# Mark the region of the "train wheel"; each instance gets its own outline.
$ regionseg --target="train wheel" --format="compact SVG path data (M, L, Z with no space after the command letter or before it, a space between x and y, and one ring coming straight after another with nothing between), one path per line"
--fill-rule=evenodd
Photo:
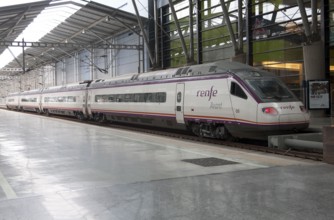
M94 121L99 122L100 118L100 114L96 113L94 113L93 118Z
M105 114L100 114L100 117L99 122L104 123L108 122L107 121L107 119L105 115Z
M102 122L106 122L106 118L104 114L100 113L98 113L94 114L94 118L93 116L94 121L104 123Z
M192 133L193 133L197 136L201 136L200 127L200 125L196 123L194 123L191 125L191 129Z
M46 116L50 116L50 114L47 108L45 111L44 109L44 112Z
M223 126L218 126L215 130L215 136L216 138L226 140L231 138L231 136L227 129L226 130L225 126L221 125Z
M76 116L79 120L84 120L85 118L82 112L78 112L77 111Z

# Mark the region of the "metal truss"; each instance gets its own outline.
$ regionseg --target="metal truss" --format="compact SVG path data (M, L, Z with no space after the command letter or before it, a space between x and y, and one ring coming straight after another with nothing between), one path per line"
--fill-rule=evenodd
M1 68L0 71L3 72L19 72L23 71L23 68ZM2 77L4 76L0 76L0 78Z
M77 43L65 43L45 42L33 42L13 41L0 41L0 47L28 47L49 48L70 48L74 49L81 48L102 49L116 49L137 50L143 50L143 45L136 45L116 44L87 44L81 43L83 44Z

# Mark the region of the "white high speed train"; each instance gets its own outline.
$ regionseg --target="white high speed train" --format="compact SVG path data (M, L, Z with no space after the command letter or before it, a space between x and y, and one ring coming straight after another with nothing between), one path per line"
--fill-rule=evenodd
M7 109L30 110L47 114L58 114L75 116L81 119L92 119L98 121L114 121L132 124L140 124L177 129L187 129L199 136L223 139L230 137L241 138L262 138L272 134L290 133L307 128L309 124L309 115L303 103L299 101L281 80L270 73L260 70L244 64L231 62L217 62L137 74L131 74L106 80L96 80L62 86L51 87L37 90L11 94L6 98Z

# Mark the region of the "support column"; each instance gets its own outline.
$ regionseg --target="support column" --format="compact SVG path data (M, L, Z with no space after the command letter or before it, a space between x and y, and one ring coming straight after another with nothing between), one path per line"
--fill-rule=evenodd
M202 8L202 4L200 0L196 0L196 30L197 30L196 34L197 56L197 63L200 64L201 64L203 59L202 50L202 16L201 12Z
M23 74L25 74L25 54L24 41L24 37L22 40L22 64Z
M159 56L159 52L158 54L159 48L159 35L158 16L157 0L153 0L154 19L154 38L155 58L156 65L158 68L162 68L161 67Z
M323 129L323 142L324 146L323 151L323 158L324 162L331 164L334 164L334 126L324 126Z
M66 65L64 61L63 60L62 58L62 71L61 69L62 73L62 84L60 85L65 85L67 83L66 70Z
M189 0L189 59L190 63L191 63L195 64L194 57L194 45L193 22L193 4L192 0Z
M323 42L321 41L316 41L318 42L314 42L310 45L303 45L304 62L305 76L305 80L325 79L325 68L324 63L325 65L325 60Z
M237 54L233 57L231 57L231 61L243 63L245 64L246 62L246 57L247 59L246 53L239 53L241 54Z
M90 52L90 70L91 80L94 80L95 78L95 69L94 66L95 68L94 60L95 62L94 55L95 52L94 47Z
M247 6L246 13L246 25L247 29L246 33L247 37L246 36L247 42L247 49L246 60L246 64L253 66L253 33L252 29L253 21L252 23L253 16L252 18L253 13L252 0L247 0L247 3L246 8Z
M305 81L312 80L316 80L325 79L325 62L324 45L322 41L315 41L317 42L312 42L312 44L303 46L304 67L305 77ZM324 117L325 115L325 110L310 110L310 116L313 117Z

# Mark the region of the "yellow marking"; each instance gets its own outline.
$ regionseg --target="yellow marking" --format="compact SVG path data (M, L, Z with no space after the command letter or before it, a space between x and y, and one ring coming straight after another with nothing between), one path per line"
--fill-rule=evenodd
M9 199L17 198L17 195L16 194L6 179L3 175L1 171L0 172L0 185L8 200Z

